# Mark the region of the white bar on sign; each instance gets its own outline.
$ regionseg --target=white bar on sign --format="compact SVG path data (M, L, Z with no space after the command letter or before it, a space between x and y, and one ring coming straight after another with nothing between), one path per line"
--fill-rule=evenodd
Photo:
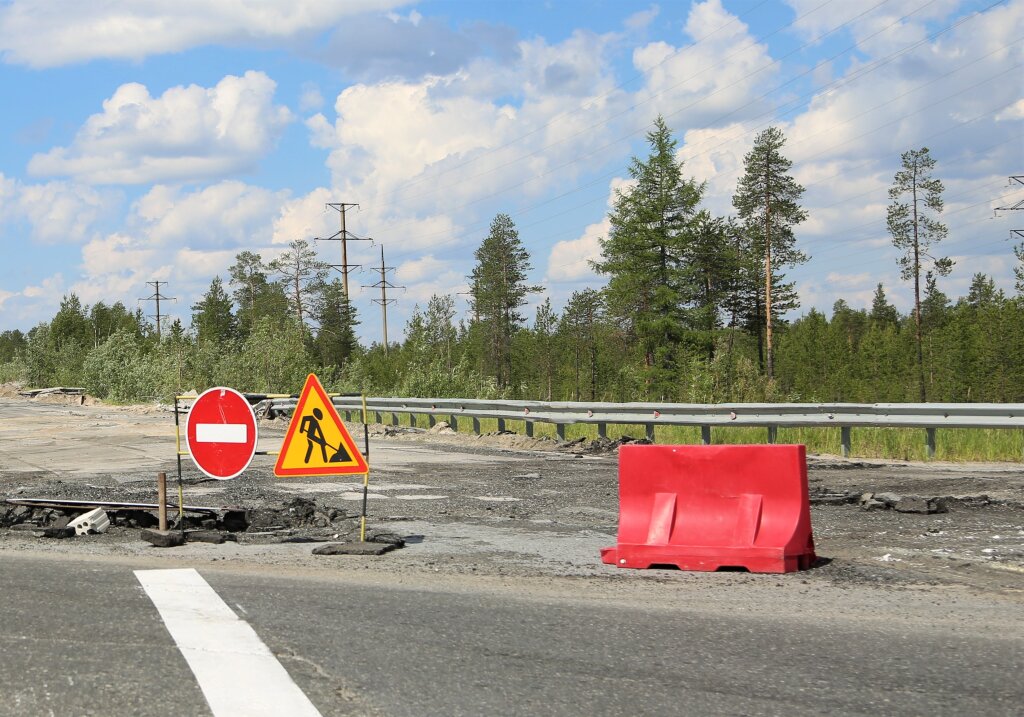
M241 443L247 443L247 424L204 424L200 423L196 425L196 442Z
M320 713L249 624L239 618L195 569L135 570L135 575L158 611L167 629L192 671L215 717L321 717Z

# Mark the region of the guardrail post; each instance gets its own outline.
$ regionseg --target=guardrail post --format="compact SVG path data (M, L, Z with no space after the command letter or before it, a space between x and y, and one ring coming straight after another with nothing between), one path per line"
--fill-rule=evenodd
M701 441L703 445L711 445L711 425L701 425Z
M559 440L565 441L565 424L560 423L556 423L556 434Z
M926 428L926 443L927 459L934 459L936 451L936 428L932 427L933 428Z
M767 442L770 444L775 444L777 441L777 433L778 427L774 425L767 426Z
M351 422L352 420L351 415L351 411L346 410L344 413L346 422Z
M375 418L375 422L378 424L383 424L383 420L381 412L377 411L374 412Z
M506 431L506 423L504 418L497 418L497 428L498 432L502 433Z
M534 427L533 422L528 420L524 419L525 427L525 433L527 437L534 437Z
M436 423L436 419L435 415L431 413L432 414L428 414L428 427L433 427Z
M597 429L599 438L603 439L607 439L607 424L603 422L599 422L597 425Z
M399 424L399 420L397 412L392 412L391 415L391 422L393 426L398 426Z
M841 453L842 457L847 458L850 456L851 450L851 436L852 430L850 426L841 426Z
M646 423L645 426L645 433L646 437L651 443L655 443L655 427L653 423Z
M472 421L473 423L473 430L474 434L479 435L481 432L481 427L479 418L473 417Z
M452 429L456 432L458 432L458 420L456 415L450 415L450 425Z
M416 415L415 413L411 413L409 414L410 422L410 427L414 428L417 427L417 420Z

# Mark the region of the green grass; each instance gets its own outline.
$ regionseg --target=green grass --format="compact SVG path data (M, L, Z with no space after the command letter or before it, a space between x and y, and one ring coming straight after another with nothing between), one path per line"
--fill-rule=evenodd
M937 429L935 460L957 462L1021 462L1024 457L1024 429ZM882 428L853 428L851 435L851 458L871 458L927 461L926 434L925 429ZM837 455L841 454L841 436L839 427L821 428L778 428L776 442L782 444L805 444L809 453ZM767 442L766 428L712 428L712 444L758 444ZM701 440L700 428L696 426L663 426L655 428L655 441L660 444L699 444ZM645 436L645 425L608 424L607 435L612 440L627 436L638 438ZM598 437L597 426L593 424L570 424L565 427L565 439L571 441L582 437L591 440ZM534 437L556 438L555 424L534 423ZM480 419L480 431L485 434L497 431L497 419ZM473 433L473 420L462 416L457 422L459 433ZM525 422L521 420L506 420L506 429L525 435ZM399 425L410 426L410 414L399 414ZM428 427L427 416L418 415L416 425L422 428ZM384 415L385 422L391 423L391 415ZM447 416L439 415L436 420L449 420Z

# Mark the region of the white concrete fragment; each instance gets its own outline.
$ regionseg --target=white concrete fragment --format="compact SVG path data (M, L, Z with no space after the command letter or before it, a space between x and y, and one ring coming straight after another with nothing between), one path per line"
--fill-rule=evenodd
M90 533L94 534L106 532L110 525L110 522L106 512L100 507L88 512L69 522L68 527L75 529L76 535L85 535Z

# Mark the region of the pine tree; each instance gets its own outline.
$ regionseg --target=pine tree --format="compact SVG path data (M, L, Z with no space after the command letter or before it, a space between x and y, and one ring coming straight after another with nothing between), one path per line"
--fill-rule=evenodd
M897 259L904 281L913 281L919 393L920 402L927 401L924 371L920 284L925 265L930 261L935 275L944 276L950 274L953 264L952 259L935 257L929 251L932 244L939 243L947 234L947 228L934 217L943 211L942 193L944 188L940 180L931 176L936 161L930 156L928 147L903 153L901 157L902 169L896 173L889 195L891 201L887 213L887 223L894 247L905 252Z
M761 258L760 285L764 287L760 295L764 320L764 361L768 379L774 378L773 349L773 326L775 318L784 309L774 290L782 279L781 268L807 262L807 256L796 249L793 227L807 219L807 213L798 204L804 190L788 173L793 163L780 153L786 138L777 127L770 127L756 136L752 150L744 158L745 171L738 184L733 202L750 240L752 252ZM798 306L790 284L785 310Z
M564 336L573 360L573 400L583 400L581 377L586 377L589 388L588 399L595 400L598 394L599 373L598 364L600 342L599 329L605 317L605 307L602 294L592 289L586 289L579 292L574 292L564 310L559 325L559 331Z
M688 256L687 269L694 294L691 301L693 309L691 318L693 329L700 334L708 360L713 360L715 347L714 333L721 325L722 311L727 305L728 299L739 281L740 261L732 239L738 230L731 220L713 217L705 209L697 214L692 222L687 251Z
M485 367L488 374L494 376L500 389L512 384L512 354L511 347L513 335L526 321L519 309L526 304L528 294L542 290L527 284L527 274L531 269L530 258L520 239L511 217L505 214L498 214L491 223L489 234L474 253L477 262L469 278L476 328L483 335Z
M230 284L233 288L232 296L237 307L237 316L240 335L247 336L258 319L265 317L270 317L279 322L288 310L288 301L280 283L269 281L267 273L270 269L259 254L247 250L236 255L234 264L229 268L230 276Z
M323 288L329 267L319 259L307 240L295 240L290 242L288 250L269 264L270 271L281 277L288 299L289 306L301 330L305 336L305 321L311 312L315 294Z
M555 350L555 335L557 327L557 316L551 306L550 298L546 298L537 309L533 328L534 342L532 362L539 380L539 395L542 400L552 401L554 378L557 361Z
M593 265L596 271L609 277L606 293L609 311L623 322L627 331L642 347L650 395L664 397L675 391L681 341L688 324L685 308L697 294L692 283L697 278L689 272L690 227L705 186L683 176L683 163L676 160L676 143L661 116L655 120L655 129L646 135L651 150L646 162L634 157L628 172L635 183L630 189L616 191L613 209L609 216L611 227L609 236L601 239L602 258Z

